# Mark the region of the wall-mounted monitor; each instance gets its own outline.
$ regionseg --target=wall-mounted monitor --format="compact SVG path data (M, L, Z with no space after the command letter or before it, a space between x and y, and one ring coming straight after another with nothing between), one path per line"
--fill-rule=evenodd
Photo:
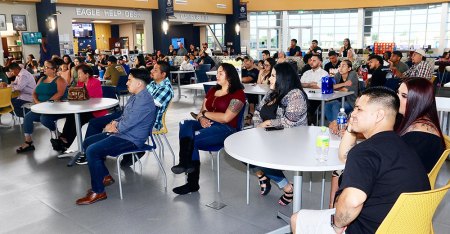
M75 38L82 37L92 37L93 35L92 24L88 23L72 23L72 25L73 37L77 37Z
M22 32L22 38L23 44L40 44L42 40L42 36L41 32Z
M172 42L172 46L173 44L174 49L179 49L179 44L182 43L183 43L183 44L185 47L184 38L172 38L171 40Z

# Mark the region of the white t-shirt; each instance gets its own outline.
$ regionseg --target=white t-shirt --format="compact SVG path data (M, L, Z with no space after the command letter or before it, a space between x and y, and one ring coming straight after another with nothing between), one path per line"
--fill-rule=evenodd
M307 83L316 82L320 89L321 87L322 77L330 75L325 71L325 70L320 67L318 69L314 70L312 69L307 71L302 75L301 79L301 83Z

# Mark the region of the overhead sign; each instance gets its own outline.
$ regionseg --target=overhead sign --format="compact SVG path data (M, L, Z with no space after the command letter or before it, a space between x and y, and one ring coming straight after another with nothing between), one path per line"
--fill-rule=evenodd
M169 18L169 21L172 22L193 23L199 23L218 24L222 24L226 23L226 19L225 15L204 14L187 13L181 12L175 12L173 17Z
M166 3L166 16L174 16L174 13L173 0L167 0Z
M97 17L118 18L123 18L138 19L142 18L141 14L137 11L131 10L109 9L86 8L85 8L76 8L76 15L79 16Z
M247 20L247 3L240 3L239 12L239 20Z

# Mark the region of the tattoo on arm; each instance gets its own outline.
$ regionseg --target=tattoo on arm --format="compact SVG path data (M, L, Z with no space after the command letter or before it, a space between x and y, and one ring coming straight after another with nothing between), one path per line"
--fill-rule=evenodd
M241 101L237 99L232 99L229 104L228 109L234 113L239 113L242 108L244 105L245 104Z

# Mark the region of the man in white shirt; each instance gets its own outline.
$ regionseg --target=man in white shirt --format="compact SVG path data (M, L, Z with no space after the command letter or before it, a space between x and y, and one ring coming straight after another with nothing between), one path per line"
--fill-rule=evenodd
M313 54L309 63L311 67L311 69L305 72L301 77L301 81L302 87L306 88L317 89L321 89L322 82L321 84L322 77L330 75L322 68L322 59L321 55ZM322 102L318 101L314 101L310 100L307 113L308 119L308 125L315 124L315 113Z
M18 117L23 117L22 106L23 104L33 102L33 98L32 96L33 92L36 87L36 82L33 75L25 69L21 67L16 63L11 63L8 68L11 73L16 77L15 81L10 84L11 90L20 92L20 95L18 97L11 100L14 107L15 112Z
M212 55L212 52L210 48L208 48L208 44L206 43L202 43L202 50L201 51L205 52L209 55Z
M322 68L322 57L319 55L312 55L310 64L312 69L307 71L302 75L301 80L302 87L307 88L317 89L321 89L321 81L322 77L330 75Z

